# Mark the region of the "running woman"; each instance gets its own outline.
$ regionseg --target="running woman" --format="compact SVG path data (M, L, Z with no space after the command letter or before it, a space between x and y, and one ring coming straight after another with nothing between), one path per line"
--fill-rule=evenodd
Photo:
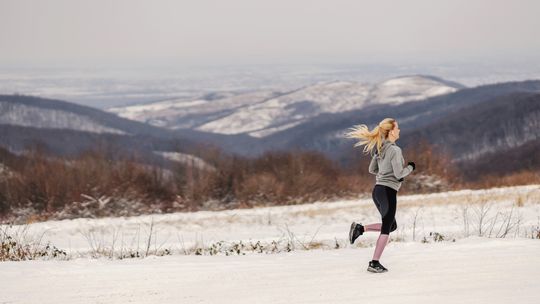
M363 226L361 223L352 222L349 234L349 242L353 244L357 238L365 232L369 231L380 232L372 259L369 263L367 270L371 272L379 273L388 271L379 261L383 251L388 241L389 233L397 229L397 224L395 218L397 200L396 196L405 177L409 175L415 168L415 162L409 162L405 167L401 149L395 143L399 136L400 131L398 123L395 119L389 118L384 118L371 132L366 125L356 125L345 135L349 138L361 139L353 147L365 145L363 151L370 154L372 158L369 167L369 173L376 175L376 182L372 192L372 196L374 203L382 218L382 223L376 223Z

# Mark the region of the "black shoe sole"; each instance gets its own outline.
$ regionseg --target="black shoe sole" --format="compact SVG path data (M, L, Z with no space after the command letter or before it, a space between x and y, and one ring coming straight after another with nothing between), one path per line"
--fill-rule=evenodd
M387 270L382 270L371 267L369 267L368 266L367 271L374 273L383 273L389 271Z
M354 231L356 226L356 224L354 221L351 225L350 231L349 234L349 239L351 246L354 243L353 238Z

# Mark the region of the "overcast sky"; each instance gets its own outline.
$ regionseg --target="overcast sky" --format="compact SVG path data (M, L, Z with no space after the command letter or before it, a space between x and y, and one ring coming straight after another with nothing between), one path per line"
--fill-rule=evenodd
M190 1L174 0L12 0L0 0L0 66L64 65L68 66L105 65L150 65L288 63L370 63L425 62L490 60L501 62L522 61L540 63L540 0L397 0L393 1L331 0L194 0Z

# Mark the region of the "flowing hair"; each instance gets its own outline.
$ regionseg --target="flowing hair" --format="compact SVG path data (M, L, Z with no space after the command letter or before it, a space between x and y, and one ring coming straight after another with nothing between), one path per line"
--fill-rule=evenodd
M383 140L387 138L389 133L395 126L395 119L391 118L384 118L371 132L365 124L356 125L348 130L350 131L344 135L348 138L353 138L361 140L355 144L354 147L365 145L363 151L366 154L373 150L376 146L378 154L380 154L382 146Z

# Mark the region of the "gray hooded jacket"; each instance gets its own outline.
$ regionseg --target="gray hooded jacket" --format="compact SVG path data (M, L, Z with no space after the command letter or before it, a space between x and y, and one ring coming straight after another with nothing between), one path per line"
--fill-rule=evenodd
M376 184L388 186L398 191L402 185L399 179L403 178L410 174L413 170L413 168L410 164L404 167L404 161L401 149L394 143L386 139L384 139L380 155L377 154L377 148L373 149L372 158L369 167L369 173L376 175Z

